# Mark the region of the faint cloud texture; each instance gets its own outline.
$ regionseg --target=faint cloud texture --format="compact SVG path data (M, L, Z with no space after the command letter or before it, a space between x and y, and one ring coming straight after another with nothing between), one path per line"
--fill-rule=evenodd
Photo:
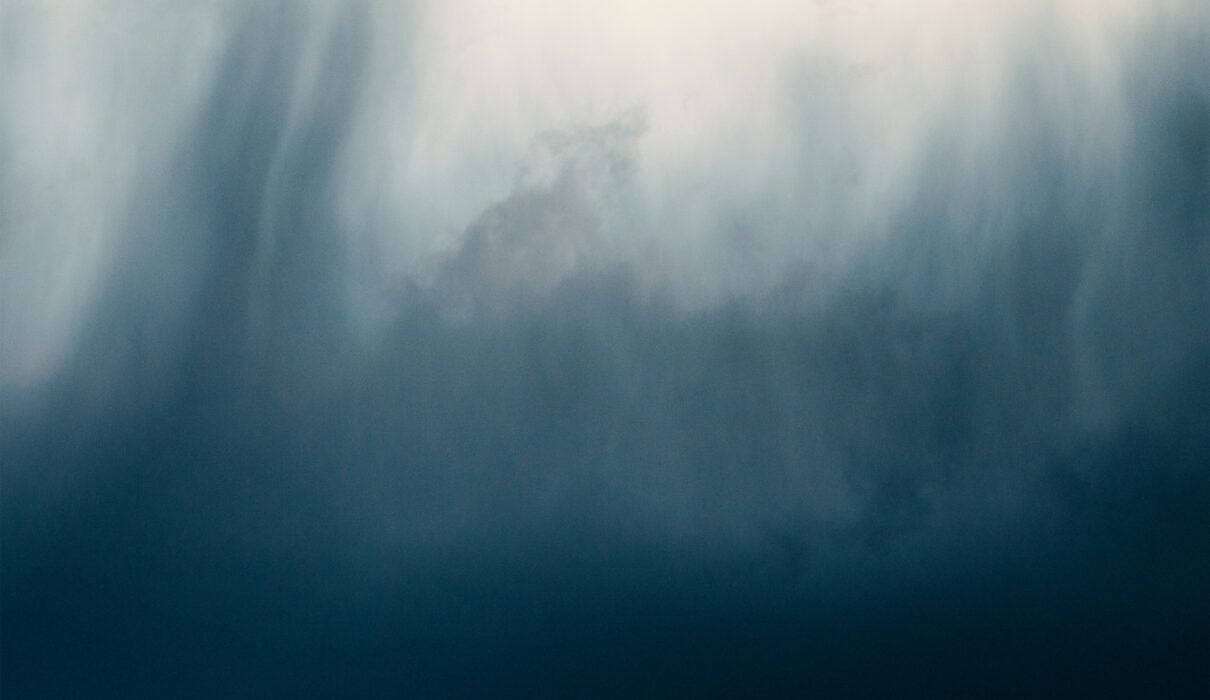
M1210 474L1210 10L1197 2L625 2L9 2L0 5L0 686L5 697L642 695L1193 694L1205 686Z

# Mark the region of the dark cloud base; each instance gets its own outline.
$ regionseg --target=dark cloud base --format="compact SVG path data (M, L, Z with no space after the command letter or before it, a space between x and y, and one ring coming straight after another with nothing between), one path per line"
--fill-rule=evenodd
M302 397L278 363L222 361L163 390L157 404L102 418L66 399L5 451L27 470L5 480L3 645L6 696L349 695L864 693L1201 693L1210 627L1208 537L1207 372L1189 366L1170 390L1101 438L994 434L1026 419L1008 412L979 420L993 358L969 348L943 360L891 350L920 333L958 334L869 320L852 327L853 305L838 319L767 318L731 310L680 320L640 309L614 284L550 309L498 323L452 327L422 309L408 314L384 350L326 392ZM834 447L857 503L851 514L816 513L779 484L810 484L812 452L801 443L820 433ZM69 485L42 491L35 482L56 474ZM827 411L787 408L786 394ZM887 396L876 387L909 385Z
M128 245L71 358L49 384L4 397L0 674L4 697L781 696L1205 695L1210 689L1210 438L1208 179L1210 91L1185 73L1200 44L1154 69L1169 80L1137 89L1140 111L1124 185L1072 194L1072 169L1035 141L1007 188L1022 206L1003 245L990 255L963 257L981 280L956 303L939 303L964 231L938 204L953 193L943 167L922 175L920 205L818 304L807 270L767 293L689 311L638 283L632 266L610 263L563 278L551 291L518 293L484 282L482 250L455 255L429 284L403 283L396 320L368 343L347 319L345 250L330 198L331 164L347 135L364 65L365 22L341 23L314 102L286 132L294 47L289 34L237 36L170 176L148 177L148 204L131 212ZM546 200L530 193L497 205L495 221L535 222L508 209ZM478 305L450 314L449 288ZM525 234L499 230L494 246Z

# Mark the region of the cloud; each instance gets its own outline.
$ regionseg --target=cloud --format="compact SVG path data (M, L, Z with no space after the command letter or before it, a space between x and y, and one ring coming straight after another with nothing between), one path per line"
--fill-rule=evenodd
M523 5L209 7L165 15L5 7L5 105L0 122L2 249L3 673L6 694L255 694L388 695L634 693L1078 690L1196 683L1205 631L1207 444L1208 150L1205 11L1177 3L1149 9L1128 1L1107 6L1023 4L934 20L885 5L702 11ZM125 40L140 26L155 40L128 54Z

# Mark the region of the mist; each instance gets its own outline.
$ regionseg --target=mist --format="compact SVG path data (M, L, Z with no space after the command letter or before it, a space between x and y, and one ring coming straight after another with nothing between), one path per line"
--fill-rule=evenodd
M1210 556L1210 11L1197 2L817 3L373 2L207 2L191 7L17 2L0 5L0 681L4 697L786 696L1203 694L1210 689Z

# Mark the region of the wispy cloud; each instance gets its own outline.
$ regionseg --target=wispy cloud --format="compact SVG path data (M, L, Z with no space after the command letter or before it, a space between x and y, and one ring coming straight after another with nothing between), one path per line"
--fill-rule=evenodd
M0 9L0 461L2 481L4 694L80 693L104 685L120 695L295 692L335 695L794 690L1081 688L1195 680L1197 648L1208 628L1207 570L1210 356L1210 14L1196 3L1007 2L997 7L943 2L901 3L469 3L210 3L188 8L11 2Z

